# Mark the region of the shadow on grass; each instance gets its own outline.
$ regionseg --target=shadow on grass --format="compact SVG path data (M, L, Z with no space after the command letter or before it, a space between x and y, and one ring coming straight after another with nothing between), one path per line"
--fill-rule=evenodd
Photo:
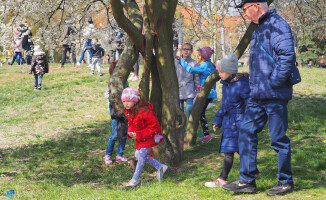
M126 163L107 166L102 162L111 128L108 122L102 121L89 125L72 129L60 139L15 149L0 149L1 166L0 176L21 178L35 182L49 182L56 185L62 185L70 187L76 184L84 183L95 184L106 184L106 187L114 189L122 183L129 181L133 173ZM317 188L325 188L326 184L325 171L326 167L325 138L325 108L325 100L321 98L299 97L289 103L289 127L288 134L292 143L292 167L296 190L301 190ZM216 136L209 144L198 144L185 151L183 163L179 167L171 168L166 175L176 182L190 182L196 183L210 181L211 176L218 177L223 163L223 155L218 153L220 138ZM270 139L267 127L259 134L258 167L262 174L257 183L259 192L268 190L277 182L277 156L270 146ZM230 181L237 180L239 173L239 156L235 156L234 166L229 177ZM134 152L134 140L128 140L126 147L125 156L131 156ZM153 172L152 167L146 166L145 171L142 176L148 176L148 171ZM206 114L212 122L216 109ZM115 152L117 148L116 143Z
M54 184L59 185L72 186L79 183L86 183L101 184L105 183L110 185L112 183L116 184L120 182L127 181L132 176L132 172L126 163L109 166L105 165L103 159L111 128L108 122L99 122L88 126L75 128L58 140L46 141L41 144L36 144L12 150L10 149L4 149L0 150L0 156L1 160L0 167L0 176L24 178L35 182L42 181L49 181ZM125 155L133 155L134 149L133 141L128 141L126 147ZM115 146L115 154L117 151L118 141Z

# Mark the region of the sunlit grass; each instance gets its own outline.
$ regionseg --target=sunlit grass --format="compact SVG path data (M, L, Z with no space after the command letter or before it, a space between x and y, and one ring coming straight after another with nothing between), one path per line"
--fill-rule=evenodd
M104 96L108 78L108 74L102 77L89 74L89 68L81 68L75 69L68 65L63 69L56 69L57 66L51 66L50 73L45 75L42 90L38 91L33 91L33 77L27 73L28 67L0 67L0 199L6 199L5 191L15 189L15 199L269 199L265 192L277 182L277 159L276 154L270 147L270 139L267 126L259 136L258 168L263 173L257 181L258 193L253 195L238 194L226 191L220 188L213 189L204 187L204 183L211 180L211 177L218 177L223 163L223 156L218 153L220 136L214 133L214 138L209 144L198 144L185 151L184 160L178 167L170 167L163 182L159 183L155 178L155 171L151 166L146 166L141 177L141 186L134 189L127 190L122 186L132 178L133 171L128 164L115 164L111 166L107 166L102 162L111 128L109 115L107 113L107 102ZM326 155L325 151L326 139L326 82L326 70L320 69L300 69L303 81L294 87L294 98L289 103L289 127L288 132L292 145L292 166L296 192L280 198L285 199L326 199ZM231 182L239 177L239 156L237 154L229 178ZM207 111L208 121L212 121L220 105L219 101ZM132 156L134 152L134 142L128 139L125 155ZM217 83L218 100L221 100L221 84ZM131 82L131 86L137 87L138 82ZM103 65L103 72L107 73L107 66ZM249 69L244 68L240 71Z

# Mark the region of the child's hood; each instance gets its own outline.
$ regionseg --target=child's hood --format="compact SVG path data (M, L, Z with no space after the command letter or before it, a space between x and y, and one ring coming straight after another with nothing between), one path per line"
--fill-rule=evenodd
M34 56L42 56L42 58L45 54L45 52L39 51L35 52L34 51Z

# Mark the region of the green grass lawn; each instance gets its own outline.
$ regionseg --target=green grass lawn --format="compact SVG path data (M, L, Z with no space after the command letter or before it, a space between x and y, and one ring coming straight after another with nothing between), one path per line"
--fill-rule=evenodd
M66 65L64 69L58 69L54 65L50 67L50 73L44 76L42 91L33 91L33 76L29 75L27 66L10 66L0 67L0 199L7 199L6 190L15 190L15 199L272 199L265 194L277 181L277 159L276 154L270 147L270 139L267 126L259 136L259 142L258 167L262 174L257 181L258 190L257 194L249 195L235 193L226 191L220 188L211 189L204 186L205 182L210 181L212 177L218 177L223 163L223 155L218 153L220 135L216 132L213 140L207 144L198 144L185 151L184 161L179 167L170 167L167 172L164 181L160 183L155 179L155 170L149 166L145 167L141 177L141 187L127 190L122 186L131 179L133 172L130 166L126 163L107 166L102 162L111 128L109 116L107 112L107 100L103 97L109 77L107 65L102 66L104 77L89 75L89 68L83 67L75 69L70 65ZM326 199L326 70L320 69L300 69L304 81L294 87L294 98L289 103L289 127L288 134L292 143L292 167L295 184L295 192L278 199ZM239 173L239 156L236 154L233 168L229 177L230 181L237 180ZM217 102L207 113L208 119L211 123L221 103ZM126 157L132 156L134 152L134 144L133 140L128 140L125 152ZM221 84L217 84L217 90L220 101L221 95ZM138 82L131 82L131 86L137 87Z

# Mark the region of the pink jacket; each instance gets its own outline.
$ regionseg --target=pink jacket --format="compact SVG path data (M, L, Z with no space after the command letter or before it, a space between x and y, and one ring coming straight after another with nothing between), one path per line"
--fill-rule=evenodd
M22 39L16 39L12 45L13 49L14 47L14 52L22 52L23 51L22 44Z

